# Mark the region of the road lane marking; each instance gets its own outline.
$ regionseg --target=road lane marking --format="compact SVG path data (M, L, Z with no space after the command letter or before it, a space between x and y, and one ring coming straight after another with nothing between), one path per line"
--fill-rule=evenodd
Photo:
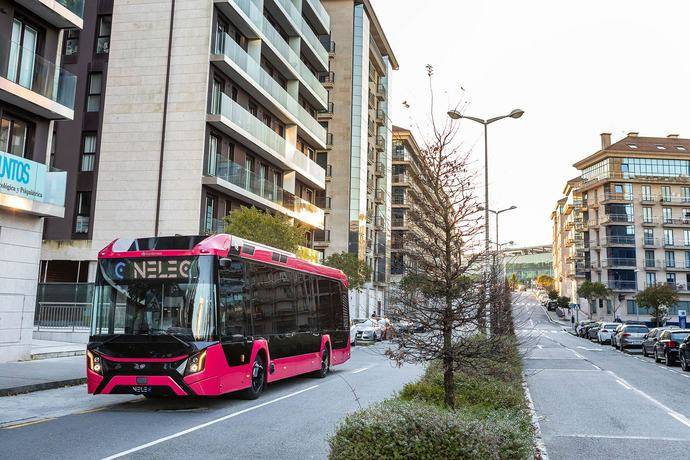
M356 374L367 370L371 368L373 366L367 366L369 367L364 367L351 372L351 374Z
M619 379L616 380L616 381L625 388L629 390L632 388L625 383Z
M668 416L669 415L680 422L686 426L690 428L690 420L680 414L679 414L672 412L668 412Z
M557 437L587 438L604 439L638 440L659 441L687 442L690 440L682 438L662 437L637 436L615 435L607 435L585 434L566 434L562 435L554 435Z
M599 348L598 349L594 348L588 348L581 346L577 346L577 348L582 349L586 351L603 351L603 349Z
M671 416L683 424L690 429L690 421L688 418L660 402L651 396L641 390L638 389L625 380L619 377L612 371L608 371L611 375L615 377L619 383L621 382L627 385L630 389L654 404L665 411Z
M0 427L1 428L6 430L24 427L36 424L41 423L55 419L55 417L48 417L46 418L36 419L18 423L13 424L13 421Z
M277 398L227 415L170 435L150 442L110 456L103 458L103 460L110 460L122 457L130 454L179 437L201 429L221 422L229 419L266 406L303 393L318 387L318 384L306 388Z
M543 346L538 344L537 347L539 349L543 349Z

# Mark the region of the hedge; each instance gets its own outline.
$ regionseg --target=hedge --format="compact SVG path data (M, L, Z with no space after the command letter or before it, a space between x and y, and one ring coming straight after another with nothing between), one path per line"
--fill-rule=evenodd
M362 458L391 459L525 459L533 455L529 419L521 413L514 410L484 411L481 416L464 410L448 411L417 401L389 400L348 416L342 423L337 432L329 441L331 449L329 458L341 460L358 460Z

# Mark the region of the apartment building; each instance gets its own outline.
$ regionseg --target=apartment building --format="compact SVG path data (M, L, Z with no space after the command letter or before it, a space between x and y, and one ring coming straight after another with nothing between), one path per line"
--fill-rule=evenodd
M175 0L112 2L107 60L92 52L103 37L100 20L110 11L97 7L83 36L87 49L82 64L81 49L77 65L85 64L86 72L101 72L101 116L97 123L84 114L80 125L72 127L80 143L68 146L71 168L81 168L94 148L93 171L81 171L76 181L68 222L51 226L44 252L48 276L55 261L82 261L69 267L81 280L88 261L87 280L94 279L97 251L116 238L140 236L209 233L223 230L223 217L242 206L254 206L268 212L282 214L308 226L312 230L304 244L309 256L314 231L324 229L324 210L316 205L317 195L325 189L325 170L316 163L316 152L328 149L329 137L317 114L329 109L328 92L318 77L328 71L329 53L326 48L330 19L319 0ZM83 92L85 113L95 94L87 83Z
M351 317L369 316L373 313L384 314L388 296L391 261L391 207L390 191L392 163L392 127L389 112L392 71L399 69L397 60L369 0L324 0L323 4L331 18L337 18L331 25L331 55L329 71L322 79L329 87L333 111L327 122L329 136L333 138L332 147L318 154L318 162L328 170L328 181L325 195L330 206L325 221L325 232L316 232L315 247L323 251L325 256L344 251L355 253L371 267L373 275L363 291L350 293Z
M577 286L585 280L602 282L613 291L612 299L590 306L582 299L578 300L585 312L597 318L613 318L614 311L623 319L649 320L649 312L637 305L633 297L647 286L664 283L679 291L680 302L671 308L669 314L672 320L677 319L677 309L690 309L690 153L690 139L682 139L675 135L664 137L642 137L632 132L620 141L611 144L611 135L605 132L601 137L601 149L573 165L581 172L577 179L570 180L552 216L554 223L554 271L562 294L576 297Z
M66 28L61 54L62 67L77 76L74 119L70 121L55 122L51 166L68 172L65 202L65 218L47 218L44 229L39 280L44 283L83 283L93 278L95 266L90 263L93 258L91 247L95 201L98 177L98 162L106 87L113 5L113 0L85 1L83 19L83 28ZM62 287L42 286L45 295L55 301L87 300L88 290L79 288L75 291L77 298L56 294Z
M60 60L65 28L82 29L83 2L72 0L0 0L0 274L0 362L30 358L31 340L44 218L64 216L66 172L52 170L49 164L55 120L71 120L74 115L74 101L77 78L61 66Z
M391 189L391 283L399 283L406 273L406 267L409 267L410 262L406 260L403 246L406 233L411 230L410 223L406 215L410 205L410 194L419 194L419 185L411 179L414 171L419 171L422 166L420 159L420 149L412 133L407 129L393 126L393 136Z

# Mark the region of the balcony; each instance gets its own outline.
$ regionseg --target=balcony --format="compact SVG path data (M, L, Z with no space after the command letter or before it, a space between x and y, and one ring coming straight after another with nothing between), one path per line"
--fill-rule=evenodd
M392 175L392 184L395 185L407 185L408 183L408 178L407 174L401 173L403 174L396 174Z
M382 84L379 83L376 87L376 95L377 99L381 100L385 99L386 93L386 86Z
M625 235L623 236L615 236L611 235L602 239L602 246L615 246L634 247L636 244L634 236Z
M326 180L328 180L332 179L333 174L332 171L332 165L328 164L327 163L325 170L325 176Z
M53 26L61 29L72 28L83 29L84 0L15 0L15 2L23 6Z
M287 20L294 31L299 34L302 39L303 43L307 45L302 47L302 51L309 55L322 66L323 70L328 69L328 52L309 25L302 16L301 12L297 8L290 0L274 0L275 4L279 7L278 9Z
M386 138L380 135L376 137L376 146L377 150L382 151L384 151L386 147Z
M620 214L605 214L602 219L600 223L603 225L610 224L629 223L633 223L634 219L632 215Z
M643 247L646 248L656 248L660 246L660 243L658 239L652 238L644 238L642 242Z
M72 120L74 116L74 108L77 77L37 54L31 49L23 47L17 43L0 36L0 41L10 45L0 47L0 100L16 106L44 118L52 120Z
M377 216L374 220L374 225L377 230L381 230L384 228L385 224L385 219L381 216Z
M320 34L328 34L330 31L330 18L326 10L319 0L303 0L304 10L305 15L309 18L311 22L317 29Z
M331 71L327 72L324 72L319 75L319 81L323 86L323 87L327 89L331 89L334 87L335 81L335 72Z
M660 198L660 202L662 205L673 206L673 205L680 206L690 207L690 197L680 196L663 196Z
M610 289L614 291L620 291L637 292L637 285L636 281L626 280L610 280L601 282L605 285Z
M376 122L379 124L385 124L386 118L386 111L382 109L377 109L376 112Z
M663 218L662 221L662 225L668 227L686 227L690 226L690 218Z
M219 106L207 116L207 121L215 128L237 138L238 141L243 142L258 153L287 170L293 170L308 184L320 189L325 188L325 171L316 163L287 143L284 139L225 94L221 94Z
M377 155L376 156L376 151L374 147L370 145L368 145L367 160L368 164L372 165L375 164Z
M606 192L603 199L602 204L618 202L619 203L625 203L633 201L633 195L624 193Z
M636 258L609 258L602 261L601 267L609 269L614 268L620 268L627 269L625 268L634 269L636 266Z
M659 200L659 196L655 195L644 195L644 194L640 196L639 202L642 204L651 204L649 205L655 204L660 201Z
M647 227L658 226L660 222L659 218L654 217L650 217L648 218L643 218L642 223L642 227Z
M331 241L331 230L316 230L313 234L313 243L315 247L324 247L329 245Z
M664 266L664 262L660 260L650 259L645 259L644 262L643 266L645 270L659 269L663 267Z
M260 63L255 60L227 34L224 34L223 43L218 43L215 51L210 60L224 72L230 76L242 86L260 102L264 105L275 108L282 116L284 122L297 124L309 140L322 147L326 144L326 130L314 117L275 80L261 67Z
M281 187L263 178L256 173L217 154L207 165L206 172L210 177L204 179L204 183L224 193L228 193L263 208L269 208L316 228L323 228L324 214L323 210L312 204L286 191Z
M384 190L380 189L376 189L374 195L374 201L378 204L383 204L385 201L385 194Z
M333 118L334 112L334 104L333 102L329 102L326 109L322 110L320 110L317 114L317 119L320 120L329 120Z
M382 162L377 162L376 164L375 171L375 175L380 178L381 178L385 176L386 168L384 163Z
M327 196L321 196L316 198L316 202L317 206L325 210L330 210L332 207L332 198Z
M0 151L0 169L2 181L2 187L0 187L0 207L16 212L30 214L45 217L64 217L65 205L65 193L67 177L67 172L51 169L47 165ZM23 171L23 174L10 174L14 171Z

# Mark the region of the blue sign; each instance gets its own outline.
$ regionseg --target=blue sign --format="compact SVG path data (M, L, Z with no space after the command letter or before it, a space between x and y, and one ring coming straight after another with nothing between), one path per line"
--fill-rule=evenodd
M33 201L49 203L64 206L64 197L66 181L66 172L50 172L47 165L4 152L0 151L0 193L18 196Z
M679 310L678 312L679 322L679 326L681 329L685 329L686 327L686 311L684 310Z

